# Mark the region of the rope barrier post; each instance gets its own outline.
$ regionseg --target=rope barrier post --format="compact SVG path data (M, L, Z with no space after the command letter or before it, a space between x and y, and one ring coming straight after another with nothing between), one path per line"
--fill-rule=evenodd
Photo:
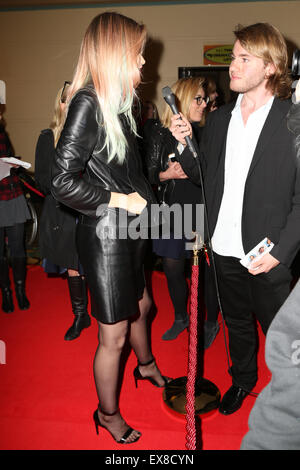
M202 249L203 245L201 236L199 240L199 234L196 234L196 238L193 250L193 258L191 286L191 299L190 318L189 337L188 370L186 390L186 428L187 432L186 439L186 448L189 450L196 450L196 438L195 415L195 383L197 371L197 360L198 326L198 290L199 268L199 249Z
M195 416L195 382L197 366L197 322L198 304L197 300L198 288L198 272L199 268L198 263L198 250L195 248L194 253L192 271L191 298L190 328L189 333L188 373L187 377L186 394L186 448L189 450L196 450L196 439Z
M188 372L187 377L179 377L172 380L166 384L163 393L163 399L167 407L174 412L185 415L186 427L186 444L185 446L187 450L196 450L197 444L196 419L196 415L210 412L218 408L220 399L220 392L216 386L210 381L202 377L197 377L198 338L198 294L199 272L199 255L202 254L205 247L200 236L196 233L196 240L193 247L193 258L191 288L190 315L189 337L188 350Z

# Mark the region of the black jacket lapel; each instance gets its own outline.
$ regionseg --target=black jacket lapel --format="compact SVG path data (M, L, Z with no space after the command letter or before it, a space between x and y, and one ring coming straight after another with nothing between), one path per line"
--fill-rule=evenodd
M249 177L262 155L264 150L268 145L272 137L276 132L282 121L286 116L286 105L282 106L283 101L281 101L277 98L275 98L271 108L261 132L255 149L251 164L249 169L248 176Z

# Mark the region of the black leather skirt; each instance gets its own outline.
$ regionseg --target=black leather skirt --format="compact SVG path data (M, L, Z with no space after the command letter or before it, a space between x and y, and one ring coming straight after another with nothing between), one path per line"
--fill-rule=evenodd
M91 314L99 321L106 324L115 323L137 314L138 310L138 300L142 297L145 284L143 265L146 247L146 240L139 238L134 239L128 235L128 230L124 225L124 218L120 228L119 217L121 210L108 207L99 218L95 219L85 216L80 216L76 235L79 258L83 268L91 295ZM135 220L137 216L127 216L129 225Z

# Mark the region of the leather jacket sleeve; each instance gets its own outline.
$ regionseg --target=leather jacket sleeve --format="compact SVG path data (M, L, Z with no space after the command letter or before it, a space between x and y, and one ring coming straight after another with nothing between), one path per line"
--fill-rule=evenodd
M164 138L162 128L159 121L150 120L145 124L144 135L144 146L147 170L148 178L151 184L160 185L159 173L166 170L167 166L167 160L166 155Z
M68 113L64 128L57 145L52 172L52 194L57 200L74 209L84 214L96 218L98 206L109 203L110 197L110 191L106 190L90 181L88 176L82 176L95 147L99 143L98 139L105 139L97 119L97 113L99 109L98 101L91 91L87 89L82 89L75 95L70 104Z

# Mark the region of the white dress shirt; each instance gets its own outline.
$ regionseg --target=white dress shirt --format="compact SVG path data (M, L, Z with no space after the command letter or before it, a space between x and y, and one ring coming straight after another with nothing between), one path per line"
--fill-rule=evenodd
M217 222L212 239L212 247L215 252L220 255L241 258L245 256L242 241L242 232L241 227L243 203L245 184L258 139L275 97L272 96L267 103L251 113L245 126L242 118L241 107L241 101L244 94L240 94L234 107L228 129L226 145L224 185L224 190L219 212Z

